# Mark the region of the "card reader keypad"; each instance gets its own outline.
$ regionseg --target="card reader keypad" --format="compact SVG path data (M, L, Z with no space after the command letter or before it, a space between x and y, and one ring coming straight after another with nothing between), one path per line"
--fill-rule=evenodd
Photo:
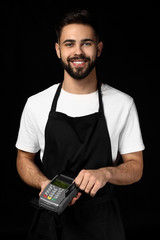
M50 184L46 190L43 195L45 198L50 199L54 201L57 199L64 190L65 189L59 188L58 188L55 186Z
M72 181L75 180L67 176L60 174L58 175L56 175L46 187L43 191L39 199L39 206L45 209L55 212L59 214L63 212L65 208L66 208L73 198L77 194L78 190Z

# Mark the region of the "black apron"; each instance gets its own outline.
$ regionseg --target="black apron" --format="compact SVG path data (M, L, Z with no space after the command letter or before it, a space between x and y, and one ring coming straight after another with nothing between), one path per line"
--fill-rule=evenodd
M43 158L43 163L44 173L50 180L57 174L66 171L73 171L76 175L83 169L96 169L109 166L112 166L111 144L107 126L104 114L101 91L100 85L98 83L99 108L98 112L86 116L78 117L72 117L60 112L56 112L56 107L62 86L62 82L58 87L52 104L45 130L45 148ZM44 210L38 210L32 228L31 234L29 239L43 239L64 240L68 239L73 240L125 240L124 233L119 210L117 203L112 193L112 186L107 183L103 188L98 191L96 195L92 197L87 194L83 193L79 200L73 206L68 206L62 214L58 215L50 211Z

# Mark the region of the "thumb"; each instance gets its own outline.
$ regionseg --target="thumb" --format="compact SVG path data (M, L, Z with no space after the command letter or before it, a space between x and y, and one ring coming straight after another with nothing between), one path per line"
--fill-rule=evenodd
M46 187L50 182L50 180L48 180L44 181L41 185L41 190L39 194L39 196L40 196Z

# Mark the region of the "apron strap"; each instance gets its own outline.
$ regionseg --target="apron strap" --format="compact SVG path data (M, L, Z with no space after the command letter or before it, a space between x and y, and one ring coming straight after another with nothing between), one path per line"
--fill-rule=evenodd
M61 82L58 87L53 100L51 108L51 112L55 112L56 110L57 103L61 90L63 82ZM102 98L101 89L101 85L98 81L97 85L98 91L99 107L99 112L103 113L104 112L103 107Z
M55 112L56 110L57 103L61 90L63 82L61 82L58 87L55 95L52 103L51 112Z
M97 85L98 90L99 104L99 112L104 113L103 105L102 98L101 87L101 83L98 82Z

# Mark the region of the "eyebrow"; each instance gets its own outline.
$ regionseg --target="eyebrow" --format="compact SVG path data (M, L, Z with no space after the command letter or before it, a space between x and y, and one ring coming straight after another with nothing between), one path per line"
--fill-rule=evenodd
M87 38L86 39L82 39L81 42L89 42L87 41L95 42L91 39Z
M61 44L64 44L68 42L73 43L77 41L72 39L67 39ZM88 42L89 41L94 42L92 39L88 38L84 39L82 39L81 42Z

